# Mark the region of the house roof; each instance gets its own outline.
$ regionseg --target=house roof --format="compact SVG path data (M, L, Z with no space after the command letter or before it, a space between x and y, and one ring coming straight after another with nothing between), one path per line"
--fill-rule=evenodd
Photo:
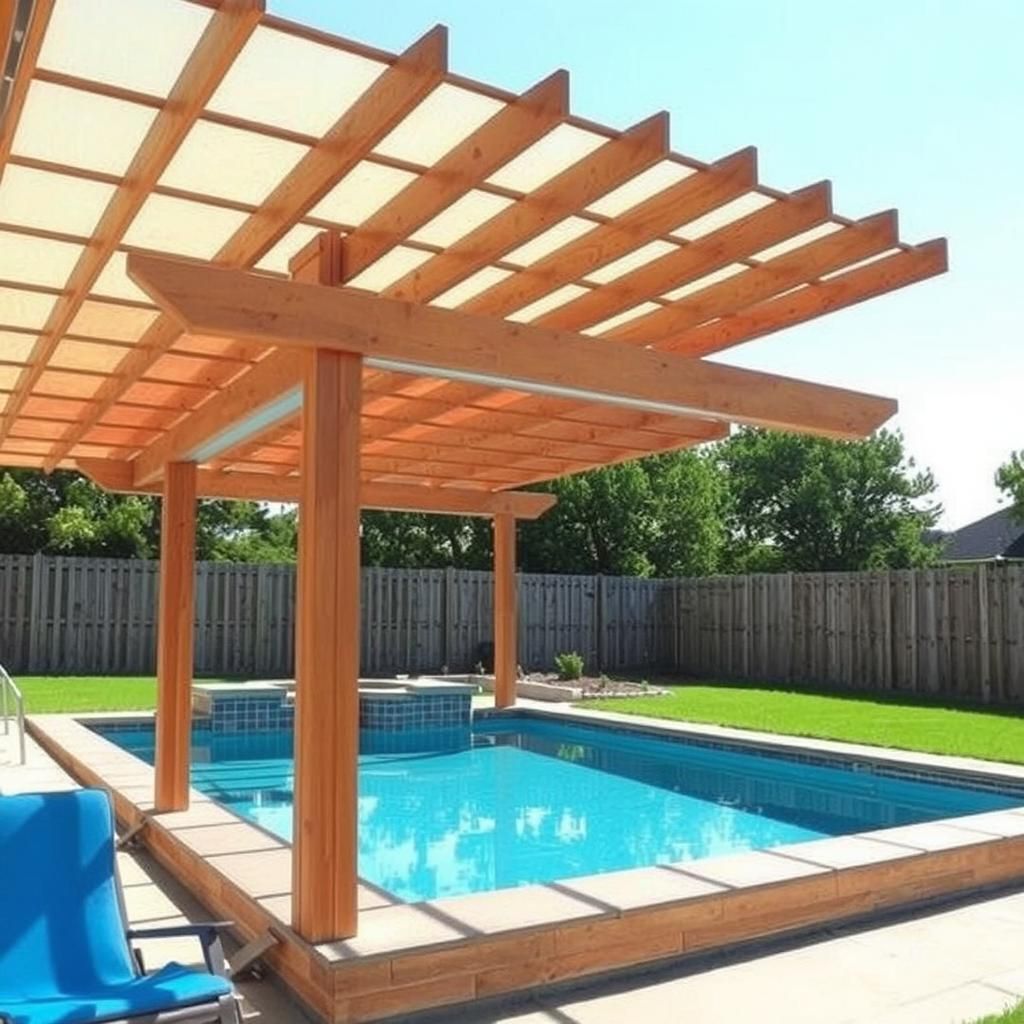
M947 545L944 556L947 560L979 560L999 557L1008 558L1024 558L1024 524L1015 519L1011 509L1002 509L954 531L946 536Z
M0 129L0 464L83 467L90 459L129 463L173 433L272 354L275 341L186 328L125 270L132 254L157 254L286 277L326 230L336 241L330 282L349 291L515 325L693 357L705 356L945 271L945 241L902 241L893 210L852 221L833 210L827 181L788 194L760 183L753 148L708 163L671 151L663 112L624 131L580 119L568 109L568 75L558 71L520 96L453 74L447 66L447 31L439 25L401 54L388 53L265 14L257 0L74 3L69 0L22 0L17 13L33 8L21 35L10 31L7 67L15 69ZM892 409L825 428L815 416L844 395L799 391L789 418L746 416L732 394L774 394L781 379L737 370L699 401L638 405L436 373L424 375L396 361L365 370L362 465L367 482L495 491L724 436L730 422L761 422L849 437L874 428ZM207 471L295 477L301 446L295 407L257 432L234 432L231 446L203 452Z

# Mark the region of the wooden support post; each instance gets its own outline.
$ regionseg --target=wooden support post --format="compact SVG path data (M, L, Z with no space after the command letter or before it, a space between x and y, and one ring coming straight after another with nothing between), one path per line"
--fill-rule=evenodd
M192 463L168 463L165 469L162 503L158 640L158 703L156 719L155 806L157 812L185 810L188 806L193 652L196 492L196 465Z
M302 503L299 546L295 750L295 811L293 845L293 927L308 941L317 942L353 936L357 929L357 813L359 622L359 447L362 358L334 351L317 350L307 354L304 380L302 454Z
M515 567L516 557L516 521L513 515L502 514L494 516L494 639L495 701L497 708L515 705L518 668L517 584Z

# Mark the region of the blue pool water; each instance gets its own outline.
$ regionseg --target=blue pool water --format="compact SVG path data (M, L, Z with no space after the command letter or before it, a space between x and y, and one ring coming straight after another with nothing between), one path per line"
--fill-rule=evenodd
M421 750L408 753L409 741L363 734L359 786L359 868L361 877L406 900L414 901L741 851L1018 805L1022 796L902 778L678 742L635 733L514 717L478 720L471 731L417 737ZM293 784L291 733L216 734L197 730L193 737L192 785L278 836L291 840ZM110 739L148 761L153 760L153 729L118 730L107 733Z

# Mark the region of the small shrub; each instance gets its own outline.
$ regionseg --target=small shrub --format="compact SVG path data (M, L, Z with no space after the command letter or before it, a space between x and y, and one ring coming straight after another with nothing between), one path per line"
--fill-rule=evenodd
M584 669L584 659L577 651L560 653L555 656L555 665L559 678L564 681L577 680L582 677Z

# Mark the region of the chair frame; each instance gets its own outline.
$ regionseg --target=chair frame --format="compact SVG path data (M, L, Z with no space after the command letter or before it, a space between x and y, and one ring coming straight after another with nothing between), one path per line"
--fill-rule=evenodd
M110 840L114 845L114 874L119 909L124 933L140 978L146 974L142 951L131 945L133 940L185 937L195 937L200 943L206 968L210 974L230 980L220 934L233 926L233 922L200 922L144 928L134 928L130 925L124 900L124 890L117 862L116 814L114 815L115 833ZM233 991L214 1001L160 1011L104 1020L101 1024L243 1024L239 996ZM0 1024L11 1024L12 1017L0 1009ZM107 791L107 796L113 810L111 795Z

